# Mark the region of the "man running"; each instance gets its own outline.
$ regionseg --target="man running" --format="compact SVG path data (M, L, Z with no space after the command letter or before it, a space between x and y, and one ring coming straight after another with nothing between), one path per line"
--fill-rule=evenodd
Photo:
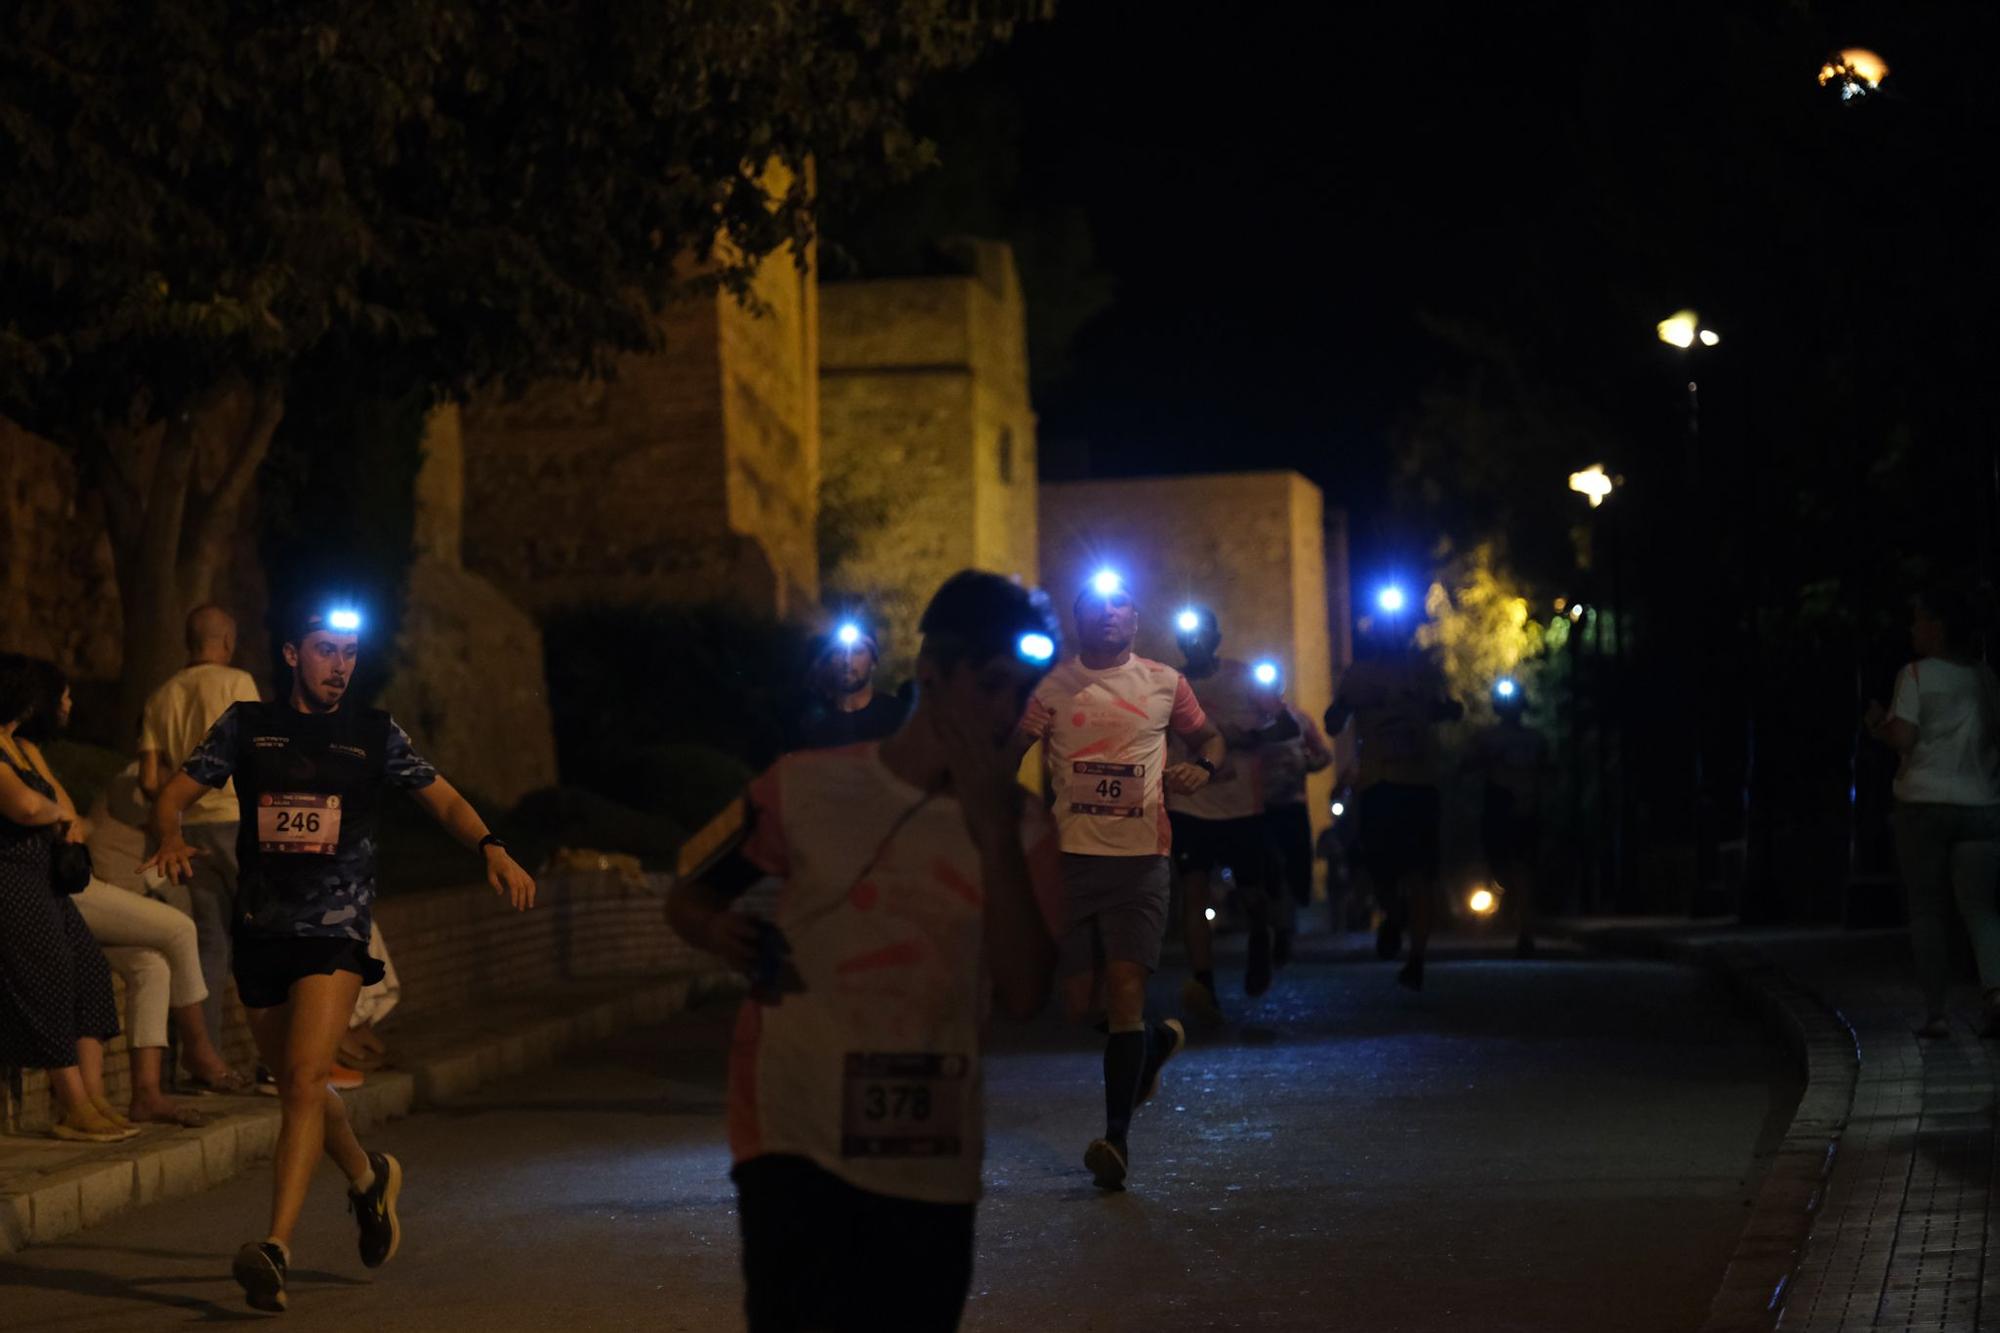
M1274 666L1256 668L1260 712L1274 715L1275 721L1262 731L1257 768L1267 839L1275 856L1276 880L1272 896L1279 909L1273 947L1273 964L1282 967L1290 960L1298 908L1310 903L1315 849L1306 791L1306 776L1332 766L1333 754L1318 724L1284 697L1283 682Z
M1462 717L1464 707L1448 697L1442 674L1414 645L1408 626L1389 618L1368 626L1361 643L1372 654L1350 665L1325 716L1326 736L1337 737L1351 719L1355 722L1358 742L1356 784L1361 858L1386 912L1377 935L1377 956L1392 960L1400 951L1405 918L1409 926L1411 953L1397 980L1411 989L1421 990L1426 950L1435 912L1442 816L1436 725Z
M739 1203L748 1324L753 1333L815 1329L949 1330L957 1326L969 1289L984 1143L981 1045L992 1002L1017 1019L1037 1015L1049 995L1061 894L1055 834L1046 811L1019 787L1009 745L1030 693L1054 660L1058 628L1046 599L996 574L965 570L945 582L923 615L914 714L881 743L785 755L685 848L668 918L681 937L751 975L753 992L740 1011L730 1057L728 1123ZM731 908L746 888L770 874L783 880L770 922Z
M1186 1040L1181 1024L1172 1019L1148 1026L1144 1014L1146 981L1159 964L1169 902L1171 833L1164 802L1165 792L1192 793L1214 776L1225 759L1225 744L1178 670L1132 653L1139 619L1134 598L1115 575L1101 571L1075 600L1077 653L1044 679L1029 705L1015 754L1042 740L1060 836L1068 925L1058 948L1058 975L1066 1012L1076 1022L1103 1013L1108 1037L1103 1059L1107 1131L1086 1149L1085 1162L1100 1188L1120 1189L1128 1173L1128 1129L1133 1110L1156 1092L1161 1069ZM1187 740L1194 757L1186 763L1167 764L1168 731Z
M386 788L406 789L459 843L483 855L488 883L518 910L532 905L536 886L467 801L414 750L408 736L383 710L342 707L358 663L360 616L352 611L337 610L303 616L282 646L294 677L283 703L238 702L228 709L160 793L153 816L159 851L144 864L185 882L200 854L183 836L183 814L205 794L234 780L239 818L238 875L232 972L263 1063L276 1077L283 1116L275 1152L272 1215L267 1237L240 1247L232 1270L253 1309L285 1310L289 1247L321 1150L348 1176L363 1265L376 1268L395 1255L401 1239L397 1205L403 1171L395 1157L363 1149L327 1079L362 985L382 979L382 963L367 953L376 877L376 827Z
M1542 857L1542 811L1553 774L1552 751L1546 738L1526 723L1527 695L1519 682L1507 677L1496 683L1492 703L1498 720L1478 733L1468 751L1467 765L1482 781L1482 847L1488 870L1502 889L1502 907L1515 921L1517 955L1528 958L1535 950L1533 928Z
M908 711L902 699L875 691L874 678L881 654L877 638L855 621L841 623L822 643L810 673L808 699L793 723L785 745L788 750L831 748L884 739L901 725Z
M1188 607L1177 615L1176 640L1185 660L1182 673L1201 708L1225 742L1227 759L1213 779L1189 794L1167 793L1174 856L1183 892L1183 931L1192 976L1183 989L1184 1004L1212 1020L1222 1015L1213 977L1210 880L1222 865L1231 869L1250 927L1243 989L1252 998L1266 993L1271 983L1274 963L1270 888L1274 855L1262 814L1257 766L1265 731L1280 716L1277 706L1257 684L1247 663L1219 655L1222 637L1217 616L1207 608ZM1187 759L1193 750L1177 735L1168 750L1173 758Z

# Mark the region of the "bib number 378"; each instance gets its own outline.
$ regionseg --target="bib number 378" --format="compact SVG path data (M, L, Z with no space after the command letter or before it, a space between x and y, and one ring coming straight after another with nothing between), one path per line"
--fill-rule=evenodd
M266 793L258 797L257 827L260 850L267 853L331 855L339 845L342 812L340 796L306 793Z
M963 1152L963 1118L970 1061L961 1055L925 1053L847 1053L844 1063L843 1090L842 1151L846 1157L956 1157Z

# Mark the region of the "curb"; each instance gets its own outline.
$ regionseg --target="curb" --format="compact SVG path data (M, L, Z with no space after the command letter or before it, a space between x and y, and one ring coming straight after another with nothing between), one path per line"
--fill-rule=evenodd
M1665 960L1696 966L1715 975L1757 1005L1764 1018L1791 1046L1806 1080L1796 1112L1767 1169L1700 1333L1770 1333L1783 1313L1852 1110L1859 1076L1859 1040L1844 1016L1768 960L1753 946L1724 943L1706 945L1669 938L1642 928L1568 928L1546 922L1537 929L1602 954Z
M271 1158L281 1117L276 1102L261 1098L261 1109L229 1114L200 1129L171 1131L147 1143L38 1177L28 1190L0 1195L0 1255L58 1240L150 1203L186 1196L216 1186ZM564 1015L532 1021L507 1034L473 1044L450 1055L417 1062L412 1069L374 1074L362 1087L340 1093L356 1128L361 1130L470 1093L488 1081L550 1064L566 1050L607 1038L622 1027L662 1022L698 1001L734 989L728 977L702 973L647 986Z

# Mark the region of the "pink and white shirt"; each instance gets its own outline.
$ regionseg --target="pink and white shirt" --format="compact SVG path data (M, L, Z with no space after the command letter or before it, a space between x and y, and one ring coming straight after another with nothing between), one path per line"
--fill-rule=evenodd
M871 744L786 755L749 787L752 827L741 854L782 882L771 918L787 939L804 990L769 1005L747 1000L739 1012L729 1062L728 1123L733 1159L738 1163L769 1154L798 1154L860 1189L919 1201L963 1203L979 1199L984 1144L981 1048L992 995L983 955L984 898L980 859L955 796L926 793L896 777ZM1059 855L1052 821L1036 801L1025 800L1021 831L1035 894L1053 935L1063 926Z
M1063 853L1107 856L1156 856L1170 853L1171 837L1162 782L1169 730L1186 735L1206 727L1207 717L1182 674L1170 666L1135 655L1117 667L1094 671L1072 657L1053 670L1034 691L1021 725L1023 732L1046 743L1045 765L1054 791L1054 809Z

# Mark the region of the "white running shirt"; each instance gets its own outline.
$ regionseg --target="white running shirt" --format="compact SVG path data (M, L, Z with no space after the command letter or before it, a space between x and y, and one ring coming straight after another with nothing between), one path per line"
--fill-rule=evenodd
M1926 658L1906 665L1897 675L1890 713L1918 728L1917 746L1903 758L1893 790L1899 802L1974 805L2000 804L2000 752L1995 743L1995 695L2000 686L1988 667L1963 665L1938 658Z
M739 1012L729 1061L728 1128L735 1163L770 1154L799 1154L857 1188L895 1197L942 1203L970 1203L980 1198L984 1139L981 1046L992 993L983 961L983 898L980 859L956 797L925 796L882 765L875 742L787 755L750 786L753 826L741 851L748 860L783 881L772 913L806 989L768 1005L747 999ZM1038 802L1027 799L1021 829L1035 894L1053 936L1063 928L1060 859L1051 820Z
M1232 749L1227 756L1231 768L1190 795L1167 794L1169 811L1210 821L1253 817L1262 812L1262 787L1257 749ZM1257 700L1259 690L1249 665L1236 659L1221 658L1213 674L1189 684L1205 714L1216 723L1244 731L1254 730L1263 719ZM1171 762L1189 761L1192 753L1177 737L1168 754Z
M1171 852L1171 835L1163 796L1162 773L1167 761L1167 730L1189 735L1207 726L1206 715L1179 670L1135 655L1118 667L1094 671L1072 657L1053 670L1035 690L1022 721L1022 732L1046 743L1046 762L1063 853L1106 856L1159 856Z

